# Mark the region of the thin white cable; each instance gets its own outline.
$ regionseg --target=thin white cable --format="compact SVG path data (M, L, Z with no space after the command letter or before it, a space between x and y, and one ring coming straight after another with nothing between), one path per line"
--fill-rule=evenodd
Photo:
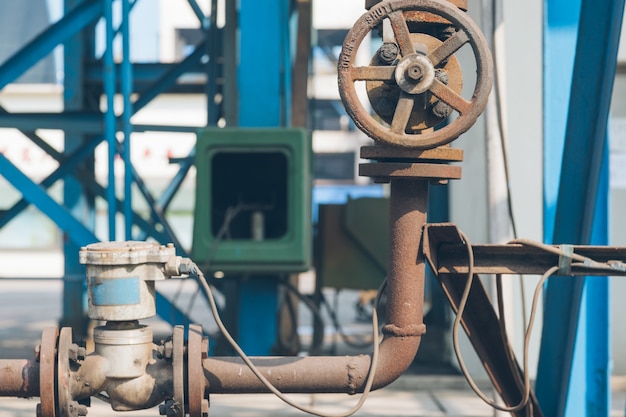
M531 386L530 382L528 361L530 340L541 292L545 281L559 270L558 266L553 267L546 271L536 286L532 304L528 327L525 333L523 360L524 392L523 397L517 405L508 407L499 405L485 395L477 385L471 376L463 359L459 343L459 330L468 299L474 276L474 259L472 247L467 237L461 232L461 236L468 250L469 265L467 282L457 309L457 314L453 326L453 347L458 360L461 371L472 389L476 394L480 398L487 404L496 410L508 412L515 412L520 410L529 405L530 392Z
M230 334L221 320L211 289L204 275L195 263L191 263L189 268L190 272L196 274L199 280L207 293L210 307L218 327L224 336L251 371L261 382L265 387L285 403L297 409L306 413L321 417L349 417L361 408L371 390L375 375L376 368L378 364L379 346L378 319L376 308L373 309L372 316L372 321L374 344L373 352L369 370L365 385L362 393L357 403L350 409L341 413L324 413L320 411L300 405L289 398L275 387L262 373L245 353ZM383 282L376 298L376 306L377 306L385 284Z

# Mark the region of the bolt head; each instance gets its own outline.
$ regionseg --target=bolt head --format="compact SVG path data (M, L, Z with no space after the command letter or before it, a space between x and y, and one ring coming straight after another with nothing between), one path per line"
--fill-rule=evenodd
M417 64L412 64L414 65L410 65L407 69L407 74L406 72L407 78L408 78L414 81L419 81L421 80L423 76L423 72L421 66Z
M397 59L399 53L399 49L397 45L393 43L384 43L379 50L378 55L381 61L385 63L390 64Z
M207 399L203 399L201 402L201 413L202 417L208 417L209 413L209 402Z

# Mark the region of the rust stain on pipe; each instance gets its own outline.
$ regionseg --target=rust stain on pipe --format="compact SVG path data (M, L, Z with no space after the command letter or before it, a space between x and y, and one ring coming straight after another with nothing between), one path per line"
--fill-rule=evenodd
M39 364L32 360L19 359L17 360L0 360L0 397L39 397Z
M398 378L411 364L418 349L425 327L423 323L424 285L424 259L420 251L422 229L426 222L428 182L422 179L392 179L390 201L390 246L387 292L387 325L383 328L384 338L380 345L379 360L376 371L373 389L384 387ZM261 357L251 359L267 379L281 391L288 393L342 393L355 394L363 390L371 362L371 355L340 357L285 357L281 358ZM208 390L212 393L260 393L269 391L238 357L204 358L203 364Z

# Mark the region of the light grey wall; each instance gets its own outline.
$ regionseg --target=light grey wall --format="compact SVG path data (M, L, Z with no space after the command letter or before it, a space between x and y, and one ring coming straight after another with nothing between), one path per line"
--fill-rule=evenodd
M620 277L613 277L610 284L611 304L611 325L612 347L614 367L613 371L614 375L626 375L626 357L620 354L626 346L626 329L623 322L620 318L626 316L626 307L623 301L626 290L626 278ZM624 215L626 211L626 189L613 187L611 190L609 219L610 223L609 244L619 246L626 246L626 221ZM626 119L626 64L621 64L617 72L613 92L611 110L611 118Z
M503 2L503 26L505 42L503 50L499 49L496 59L500 64L501 87L505 93L504 110L508 146L510 179L514 214L519 236L538 240L542 238L542 59L541 27L542 23L542 2L538 0L525 2ZM474 127L452 145L464 149L463 179L451 183L451 220L460 227L473 243L488 243L488 220L485 124L482 116ZM518 358L521 362L523 332L519 280L515 277L508 277L511 281L509 298L514 301L511 335ZM464 352L468 352L466 360L473 375L479 378L485 375L469 344L464 344ZM535 375L540 330L537 329L532 345L531 356L531 376ZM480 22L481 1L470 0L469 13L476 22ZM524 283L527 299L531 297L538 277L526 277Z

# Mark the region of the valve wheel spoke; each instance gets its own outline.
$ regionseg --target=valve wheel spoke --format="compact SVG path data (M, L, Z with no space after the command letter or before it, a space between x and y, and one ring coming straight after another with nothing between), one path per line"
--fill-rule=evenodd
M472 103L468 101L459 94L446 85L441 82L435 78L430 88L430 92L434 95L457 111L462 115L469 111Z
M434 67L436 67L452 55L470 40L466 32L462 30L458 31L452 36L445 41L438 47L430 53L429 53L427 57L432 63Z
M415 49L411 41L410 34L404 15L402 10L396 10L389 14L388 18L389 17L392 27L396 41L400 50L401 55L404 57L415 53Z
M414 97L409 94L405 92L402 92L398 101L391 125L391 130L395 133L404 134L410 118L411 114L413 110L414 102Z
M351 74L354 81L362 80L369 81L389 81L394 80L394 76L395 66L364 66L362 67L356 67L351 70Z

